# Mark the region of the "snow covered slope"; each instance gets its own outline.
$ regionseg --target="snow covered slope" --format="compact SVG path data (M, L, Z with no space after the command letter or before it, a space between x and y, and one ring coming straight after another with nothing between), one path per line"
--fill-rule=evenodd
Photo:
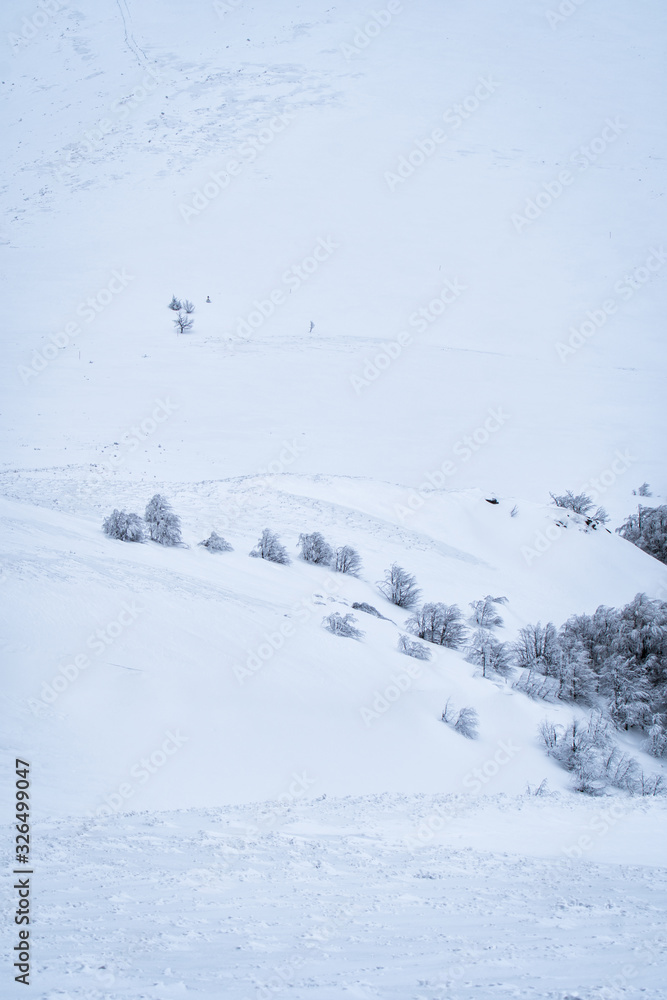
M662 320L665 310L663 166L666 140L656 125L656 96L665 92L661 2L589 1L555 24L546 3L524 0L513 5L417 0L377 19L352 1L183 5L179 0L106 0L62 6L36 29L20 0L7 0L0 15L7 41L4 76L6 176L0 225L6 317L3 425L6 463L14 469L96 463L166 396L176 410L122 461L123 477L189 481L252 474L280 459L284 439L302 446L293 468L308 474L356 475L416 486L448 460L456 466L445 484L455 489L478 487L543 502L551 489L578 488L606 474L600 497L621 518L631 490L646 478L660 494L667 490L656 432L664 390ZM176 338L166 306L173 292L197 305L194 333ZM463 462L460 445L499 407L508 415L497 434ZM608 472L619 451L630 456L621 474Z
M3 606L8 655L14 666L2 695L16 752L27 740L43 760L37 809L58 813L195 806L278 798L305 774L295 790L299 796L400 792L519 791L548 777L551 787L566 787L568 777L543 755L535 730L545 714L566 721L572 709L532 701L503 682L486 680L455 651L433 647L433 660L422 664L395 649L408 614L385 600L375 585L393 560L416 574L425 599L466 605L487 593L507 596L507 638L529 621L563 620L572 613L628 602L639 589L656 595L664 586L665 568L622 539L572 518L567 528L556 528L556 509L523 503L512 518L513 500L490 505L480 493L432 493L410 521L402 514L404 489L358 480L276 476L268 482L251 479L172 486L170 495L184 522L188 550L110 541L100 531L101 518L116 503L141 512L148 497L144 487L101 484L94 488L59 474L5 477L5 491L21 491L22 501L2 501L8 551ZM298 533L320 529L333 543L355 545L364 563L359 580L296 560ZM358 602L373 604L389 621L356 611L362 641L332 636L321 626L324 616ZM472 704L480 714L480 741L469 742L438 721L448 697L459 707ZM296 561L285 567L247 557L264 526L276 529ZM213 555L196 544L215 529L232 541L234 552ZM481 784L475 771L497 756L504 766L491 765ZM541 555L532 546L537 536L549 545Z

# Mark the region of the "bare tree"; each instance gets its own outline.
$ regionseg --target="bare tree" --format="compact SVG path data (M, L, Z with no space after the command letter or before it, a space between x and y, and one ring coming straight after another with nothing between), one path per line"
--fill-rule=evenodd
M189 332L192 328L194 324L194 320L189 317L185 312L179 311L174 320L174 323L177 333L182 334Z

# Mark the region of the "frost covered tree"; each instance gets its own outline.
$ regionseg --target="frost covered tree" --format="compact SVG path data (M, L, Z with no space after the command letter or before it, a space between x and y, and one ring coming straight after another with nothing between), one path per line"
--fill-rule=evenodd
M488 629L479 628L473 632L467 647L466 657L467 661L482 668L482 676L486 678L489 674L494 673L502 677L508 677L512 671L513 661L511 644L507 642L499 642Z
M576 513L586 517L592 522L600 523L604 524L609 520L609 516L603 507L597 507L594 512L594 503L591 497L584 493L575 495L572 491L568 490L564 495L557 495L550 493L553 503L557 506L562 508L571 510Z
M358 576L361 569L361 559L358 552L351 546L346 545L337 548L335 551L332 567L334 571L354 576Z
M264 530L254 549L249 553L251 557L259 558L276 563L284 565L288 565L291 561L284 546L280 543L277 535L268 529Z
M108 516L103 523L103 529L106 535L112 538L130 542L142 542L144 538L145 525L141 518L136 514L132 513L127 513L123 510L114 509L111 515Z
M661 716L657 714L653 716L648 732L645 748L648 753L655 757L660 757L667 756L667 733Z
M343 616L339 612L335 612L324 618L322 623L325 628L333 634L339 636L360 639L366 634L352 624L357 621L356 617L349 613Z
M495 598L490 595L488 595L481 600L469 603L472 610L468 620L472 628L489 630L497 628L504 627L504 621L498 612L496 606L507 604L507 597L499 597Z
M465 640L467 633L462 612L457 605L447 605L443 603L427 603L408 620L406 627L411 633L424 640L453 649L459 649Z
M233 546L222 537L213 530L208 538L198 543L199 545L207 548L211 552L222 552L233 551Z
M550 621L544 628L539 621L536 625L529 625L520 629L517 640L513 644L512 648L516 659L516 664L519 668L533 670L546 676L556 676L561 657L561 650L555 626Z
M588 655L580 645L571 649L562 651L557 668L557 675L559 682L559 699L588 704L592 703L597 687L597 680L590 666Z
M667 563L667 505L652 508L639 505L637 514L629 517L616 531L624 538L663 563Z
M633 495L638 495L642 497L651 497L650 484L645 482L636 490L632 491Z
M177 312L182 309L182 303L177 299L175 295L173 295L168 307L171 310Z
M330 545L326 542L321 533L317 532L307 534L300 534L299 539L299 544L301 548L300 558L307 562L319 565L330 565L333 558L333 551Z
M420 660L430 660L432 655L430 650L420 643L410 639L407 636L401 635L398 641L398 649L401 653Z
M151 540L167 546L174 546L182 544L180 522L180 518L174 513L168 501L159 494L155 494L146 506L145 519L148 527Z
M417 605L421 592L417 586L416 577L395 563L385 573L385 580L379 583L378 587L382 594L392 603L407 610L411 610Z

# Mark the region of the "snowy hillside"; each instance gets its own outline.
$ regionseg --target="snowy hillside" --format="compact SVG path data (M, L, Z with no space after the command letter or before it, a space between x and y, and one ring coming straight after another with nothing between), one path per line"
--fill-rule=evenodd
M506 598L498 638L513 641L524 626L626 605L639 593L667 601L667 568L613 531L637 506L639 484L651 483L651 506L665 503L663 319L667 306L664 107L664 9L659 0L490 3L443 0L226 2L5 0L0 13L4 139L0 224L4 320L0 457L1 736L6 756L31 760L36 869L43 877L33 970L40 997L235 997L539 998L666 997L659 968L664 952L665 798L609 791L603 802L578 793L537 733L545 717L563 727L595 706L526 695L518 672L485 676L464 650L428 644L429 661L399 652L410 612L386 600L378 585L393 562L415 575L423 600L462 608L489 595ZM101 525L115 508L140 514L158 492L181 518L184 545L131 544L105 536ZM360 553L358 577L299 560L298 536L313 532ZM609 511L607 526L550 504L549 494L572 489ZM647 774L664 775L666 759L648 756L643 734L632 728L613 737ZM292 560L288 566L248 557L266 527L278 533ZM440 719L447 703L479 714L478 739L468 739ZM354 614L358 639L332 635L322 623L334 613ZM191 330L177 334L171 296L194 303ZM82 860L73 902L62 878L80 846ZM215 530L234 550L213 554L198 544Z

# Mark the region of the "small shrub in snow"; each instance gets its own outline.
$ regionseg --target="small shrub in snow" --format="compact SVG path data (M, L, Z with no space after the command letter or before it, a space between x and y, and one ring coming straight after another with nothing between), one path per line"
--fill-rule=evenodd
M442 603L427 603L407 621L406 627L410 632L420 638L432 643L454 649L459 649L465 639L467 633L462 613L456 605L449 606Z
M323 624L325 628L333 634L338 636L359 639L363 637L364 632L356 628L353 623L357 621L356 617L349 613L343 616L338 612L335 612L323 619Z
M431 660L431 651L420 643L410 639L406 636L401 635L398 641L398 650L408 656L421 660Z
M460 711L454 727L455 731L466 738L473 740L478 737L478 724L479 720L478 713L471 707L463 707Z
M453 705L450 698L448 698L442 713L441 720L467 739L477 739L478 735L478 725L479 719L477 711L469 706L457 710Z
M264 530L254 549L249 553L251 557L259 558L283 565L288 565L291 561L284 546L280 543L277 535L268 529Z
M159 494L155 494L147 506L145 513L145 520L148 526L151 540L167 546L174 546L182 543L179 517L173 513L171 506L167 500Z
M634 495L638 495L642 497L651 497L650 484L644 482L637 490L633 490L632 493Z
M145 526L141 518L136 514L115 509L112 514L107 517L103 523L103 529L106 535L112 538L130 542L143 542Z
M212 531L210 537L200 542L199 545L207 548L211 552L222 552L233 551L233 548L230 543L220 536L214 531Z
M318 531L310 534L300 534L299 541L301 548L300 556L304 561L320 565L329 565L333 558L333 550Z
M564 509L572 510L573 512L587 517L590 521L604 524L610 519L603 507L598 507L593 513L594 503L591 497L584 493L575 495L569 490L563 495L558 495L550 494L553 504Z
M356 602L352 604L353 610L359 610L383 620L389 620L384 616L373 606L364 602Z
M379 589L388 600L399 607L410 610L417 605L421 591L417 588L416 578L394 562L389 570L385 570L385 580L378 584Z
M175 295L173 295L168 307L171 310L177 312L182 309L182 305L181 301L177 299Z
M339 572L354 576L358 576L361 569L361 559L357 551L350 546L345 545L337 548L334 555L332 566L335 572Z

